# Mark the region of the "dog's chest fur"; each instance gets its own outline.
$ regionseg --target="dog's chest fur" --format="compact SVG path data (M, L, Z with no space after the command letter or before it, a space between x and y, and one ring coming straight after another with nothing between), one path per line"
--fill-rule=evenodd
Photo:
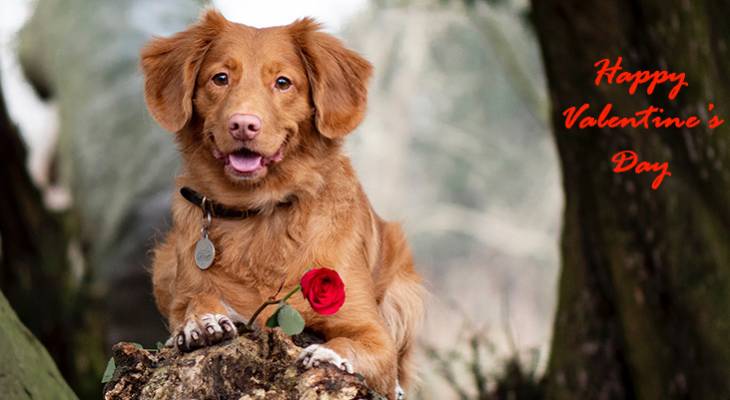
M206 280L218 287L233 285L258 291L262 297L268 297L282 285L289 286L296 284L299 278L307 269L335 261L334 254L351 253L347 248L356 240L349 229L333 229L342 225L337 222L349 208L343 205L334 207L323 204L316 205L296 203L288 207L277 209L270 213L241 220L213 219L208 235L216 249L215 263L204 272ZM200 209L190 207L185 218L191 227L185 230L184 239L180 241L178 249L179 257L194 261L194 247L200 236ZM186 265L195 265L188 261Z

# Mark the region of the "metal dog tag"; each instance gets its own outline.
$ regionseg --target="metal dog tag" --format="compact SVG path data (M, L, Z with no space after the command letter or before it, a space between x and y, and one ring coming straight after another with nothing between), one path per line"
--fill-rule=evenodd
M202 270L209 268L212 264L215 257L215 248L212 242L208 238L206 234L205 236L197 241L194 254L196 263L198 267Z
M202 270L208 269L213 263L215 256L215 248L212 242L208 237L208 230L210 227L212 220L211 214L206 205L207 198L203 197L201 208L204 210L203 223L201 230L201 239L198 240L195 247L195 251L194 255L197 266Z

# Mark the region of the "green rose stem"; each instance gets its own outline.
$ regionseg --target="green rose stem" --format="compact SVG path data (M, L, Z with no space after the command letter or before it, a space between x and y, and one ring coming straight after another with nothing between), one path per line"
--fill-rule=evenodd
M288 293L281 299L271 299L263 303L259 307L254 313L248 322L245 326L247 330L252 330L253 324L261 312L270 305L281 304L285 302L293 295L298 291L301 290L301 285L298 285Z

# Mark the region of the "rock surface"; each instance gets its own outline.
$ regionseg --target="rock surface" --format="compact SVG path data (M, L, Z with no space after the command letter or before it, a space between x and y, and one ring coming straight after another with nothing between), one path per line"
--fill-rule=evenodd
M385 399L369 389L362 377L356 374L349 374L329 364L306 370L296 359L302 349L278 329L268 330L258 332L250 332L222 344L204 348L188 353L181 353L174 349L165 348L158 352L141 349L135 344L123 342L112 347L116 368L113 378L104 388L104 399L111 400L138 399L142 400L165 399L326 399L336 400L357 399Z

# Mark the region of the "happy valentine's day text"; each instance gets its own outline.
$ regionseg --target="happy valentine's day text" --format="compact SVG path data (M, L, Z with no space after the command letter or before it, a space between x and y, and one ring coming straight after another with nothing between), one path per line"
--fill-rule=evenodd
M683 128L693 128L699 126L703 121L699 116L693 115L682 118L662 116L664 109L650 105L643 110L637 112L632 116L622 116L612 115L613 103L607 103L596 117L585 114L591 108L587 102L579 107L575 106L568 107L562 114L565 118L565 127L569 129L575 127L579 129L594 128L624 128L631 127L637 129ZM648 96L652 94L658 85L667 84L672 85L668 95L669 100L675 100L684 86L688 86L684 72L677 73L663 70L627 72L622 69L622 57L618 57L615 63L611 64L610 59L601 59L594 64L597 70L594 84L599 87L604 81L608 85L629 85L628 93L633 96L641 85L646 85L645 90ZM637 153L631 150L625 150L615 153L610 160L614 164L613 173L622 173L632 171L636 173L653 172L658 173L651 185L652 189L658 189L664 178L671 175L668 162L654 162L640 161ZM724 120L715 115L707 120L708 129L714 129L723 124ZM710 102L707 107L708 111L712 112L715 106Z

